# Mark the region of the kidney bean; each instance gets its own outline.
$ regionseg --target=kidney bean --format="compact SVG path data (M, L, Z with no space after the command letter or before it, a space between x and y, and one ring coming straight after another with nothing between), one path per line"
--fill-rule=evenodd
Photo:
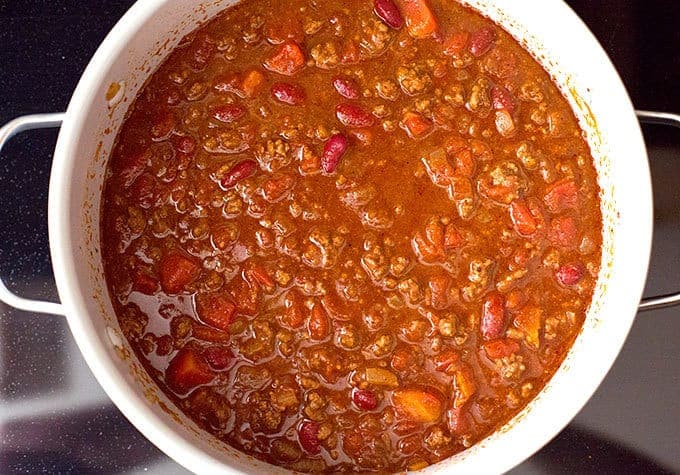
M335 134L329 138L329 140L325 143L321 162L322 168L324 172L329 174L334 172L339 164L341 158L345 152L348 146L348 140L343 134Z
M403 26L404 22L402 15L393 0L374 0L374 10L377 16L387 25L395 29L399 29Z
M493 86L491 90L491 94L492 104L495 110L499 110L506 109L509 113L513 113L515 106L513 98L511 94L508 90L501 86Z
M352 399L355 404L358 408L366 411L370 411L374 410L378 406L378 402L377 398L374 392L370 390L355 389L352 394Z
M499 293L493 293L488 296L483 305L481 328L482 334L485 340L492 340L501 337L505 328L505 304L504 299Z
M272 85L271 90L272 97L281 102L290 105L298 105L304 102L306 98L306 94L304 88L301 86L294 84L279 82L277 82Z
M194 138L190 136L176 136L173 141L175 147L177 151L186 154L190 155L195 151L196 147L196 142Z
M257 162L248 159L240 162L235 165L229 170L224 178L220 181L220 185L225 189L231 188L236 185L236 183L243 179L250 177L257 171Z
M486 53L491 47L496 38L496 30L492 27L484 27L472 33L470 40L470 51L473 56L478 57Z
M359 87L357 83L353 79L344 77L338 77L333 78L333 85L336 90L339 94L347 99L357 99L359 96Z
M336 108L336 115L339 121L344 125L348 127L370 127L374 124L375 120L374 116L357 105L348 103L341 103Z
M222 122L226 123L230 123L235 121L239 119L245 115L246 109L242 106L235 104L224 104L212 108L212 114L214 118Z
M318 435L320 424L314 421L305 421L298 427L298 439L303 449L310 454L318 454L320 450L320 444L318 439Z
M577 284L582 278L584 274L584 270L583 266L579 263L573 263L571 264L562 265L557 271L556 276L559 283L565 286L571 286Z

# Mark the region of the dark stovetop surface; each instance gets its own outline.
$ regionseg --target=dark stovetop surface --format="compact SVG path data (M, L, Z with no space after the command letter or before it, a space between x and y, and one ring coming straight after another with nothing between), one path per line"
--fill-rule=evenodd
M153 473L166 475L187 473L139 434L105 396L82 359L63 318L14 311L0 304L0 473ZM592 473L680 473L680 310L669 309L642 314L637 318L624 349L599 390L569 426L537 454L513 471L517 474ZM128 0L0 0L0 123L25 113L63 111L80 75L101 40L132 2ZM680 5L668 0L568 0L594 32L614 61L638 108L680 112L680 28ZM56 299L48 249L46 217L46 200L51 154L56 136L56 131L37 131L14 138L0 158L0 273L12 289L25 296ZM654 183L656 216L654 247L647 294L665 293L680 288L680 186L680 131L658 128L645 128Z

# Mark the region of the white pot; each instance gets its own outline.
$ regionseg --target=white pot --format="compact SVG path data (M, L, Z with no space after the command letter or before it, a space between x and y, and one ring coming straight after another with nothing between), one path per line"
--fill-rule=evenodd
M0 300L25 310L65 315L83 355L102 387L127 418L156 446L190 470L202 473L283 471L245 455L211 437L182 414L148 377L121 332L108 297L101 260L99 239L100 197L106 164L115 137L127 109L148 76L186 34L235 1L142 0L136 3L105 39L82 76L66 113L19 118L0 129L0 146L12 135L24 129L55 126L63 119L52 168L49 196L49 232L51 253L61 304L29 301L11 294L0 281ZM496 473L506 471L534 453L554 436L575 416L603 379L622 346L638 308L648 266L652 231L652 197L646 152L635 113L619 77L601 47L579 18L562 1L464 0L500 24L526 45L560 85L586 131L598 171L604 220L603 259L595 295L581 333L555 376L527 407L500 430L468 450L425 470L432 474L454 469L459 473ZM643 304L645 309L672 304L679 296L668 296ZM119 84L121 89L114 99L107 101L110 84ZM658 121L673 120L680 124L677 116L647 114Z

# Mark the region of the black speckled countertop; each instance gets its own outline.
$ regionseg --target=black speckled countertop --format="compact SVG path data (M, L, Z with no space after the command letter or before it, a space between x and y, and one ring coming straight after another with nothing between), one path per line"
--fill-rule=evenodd
M80 355L63 318L15 311L0 303L0 473L151 473L169 475L187 472L163 454L134 429L100 389ZM680 309L668 309L639 315L620 356L599 390L572 423L543 449L511 473L519 474L598 473L680 473ZM83 69L107 32L133 2L129 0L0 0L0 124L27 113L63 111ZM572 0L568 1L598 37L616 65L637 108L680 112L680 3L667 0ZM24 296L57 299L48 250L46 211L51 153L58 133L50 130L22 134L11 141L0 156L0 274L10 288ZM645 128L655 191L655 240L647 294L666 293L680 287L680 130L656 128Z

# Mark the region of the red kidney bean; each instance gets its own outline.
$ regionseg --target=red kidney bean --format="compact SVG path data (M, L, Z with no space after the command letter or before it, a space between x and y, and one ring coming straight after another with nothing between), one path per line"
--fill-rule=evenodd
M485 340L492 340L498 338L502 335L505 328L505 304L504 299L499 293L493 293L488 296L483 305L481 328L482 334Z
M337 92L342 96L348 99L357 99L359 96L359 87L356 82L352 79L338 76L333 79L333 85Z
M377 16L387 25L395 29L399 29L403 26L404 22L402 15L393 0L374 0L374 10Z
M322 168L325 173L333 173L339 164L341 158L348 146L348 140L343 134L335 134L329 138L329 140L325 143L321 162Z
M571 286L577 284L582 278L584 274L583 266L579 263L572 264L568 264L561 266L558 270L556 274L557 279L559 283L565 286Z
M496 30L492 27L484 27L472 33L470 40L470 51L473 56L478 57L486 53L491 47L496 38Z
M290 105L298 105L304 102L306 98L306 94L304 88L299 85L281 82L277 82L272 85L271 90L272 97L283 103Z
M298 438L303 449L310 454L318 454L320 450L320 444L318 439L318 435L320 424L314 421L305 421L298 427Z
M356 406L360 409L368 411L374 410L378 404L377 398L373 391L365 390L355 389L352 395L352 399Z
M513 113L515 106L513 98L511 94L508 90L501 86L494 86L491 90L491 94L492 104L495 110L499 110L506 109L509 113Z
M221 186L226 189L230 188L236 185L236 183L243 179L247 178L253 175L257 169L258 165L254 160L245 160L238 163L231 168L220 182Z
M245 115L246 109L242 106L235 104L224 104L212 108L212 113L214 118L222 122L229 123L233 122L239 119Z
M177 151L186 154L191 154L195 151L196 145L196 141L190 136L177 136L174 140L174 144Z
M374 116L357 105L348 103L341 103L336 108L336 115L339 121L344 125L350 127L369 127L373 125L375 121Z

